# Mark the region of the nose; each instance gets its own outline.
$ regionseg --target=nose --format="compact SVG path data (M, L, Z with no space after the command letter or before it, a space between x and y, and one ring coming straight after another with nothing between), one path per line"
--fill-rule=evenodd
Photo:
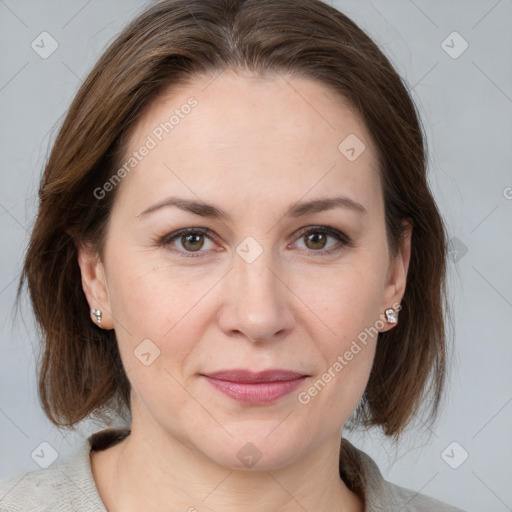
M293 294L287 285L283 270L264 252L254 261L249 263L237 255L234 261L234 267L226 276L224 301L220 312L219 323L222 330L230 337L235 333L253 342L271 341L283 336L292 329L295 321L292 308L292 302Z

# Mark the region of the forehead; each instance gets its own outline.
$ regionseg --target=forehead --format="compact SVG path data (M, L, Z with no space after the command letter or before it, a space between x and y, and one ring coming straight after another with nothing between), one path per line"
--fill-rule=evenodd
M285 204L302 199L312 199L339 191L362 203L379 205L380 187L376 150L371 135L353 108L343 99L322 83L311 79L285 76L277 74L266 78L257 78L226 71L219 75L197 78L188 84L170 88L149 106L136 124L128 140L126 158L144 146L152 146L123 181L122 188L134 206L140 207L165 193L224 202L229 194L233 205L247 206L258 199L268 203L271 197L280 197Z

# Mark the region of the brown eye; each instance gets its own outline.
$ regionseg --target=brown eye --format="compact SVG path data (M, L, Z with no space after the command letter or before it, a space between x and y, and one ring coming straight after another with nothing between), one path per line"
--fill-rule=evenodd
M316 250L320 249L324 249L327 242L327 235L324 233L318 232L314 232L308 234L304 236L306 242L306 246L311 249Z
M204 234L187 234L181 236L180 239L182 246L187 250L193 251L197 251L201 249L204 245Z
M319 226L317 227L309 227L302 230L299 235L304 243L306 248L310 253L311 255L318 256L326 255L335 253L347 247L351 246L351 240L345 235L336 229L326 226ZM338 241L330 246L326 246L329 238L333 238Z
M162 246L167 247L173 252L189 257L194 257L205 256L209 249L213 248L213 241L215 238L212 232L206 228L188 228L167 235L162 238L157 243ZM212 245L208 246L208 241Z
M214 233L207 228L187 228L167 235L158 240L158 245L168 247L170 251L186 257L199 257L208 255L208 249L212 249L216 237ZM303 241L305 245L305 249L313 256L323 256L336 253L347 247L351 247L352 243L349 237L336 229L326 226L322 226L316 227L312 227L304 228L299 234L299 240ZM328 238L332 238L337 242L328 246ZM213 245L208 246L208 242Z

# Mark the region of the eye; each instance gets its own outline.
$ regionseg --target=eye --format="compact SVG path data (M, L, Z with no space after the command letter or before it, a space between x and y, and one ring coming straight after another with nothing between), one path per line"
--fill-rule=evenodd
M157 244L161 246L167 247L171 246L170 250L179 254L185 257L201 257L201 253L208 252L209 247L207 242L212 243L218 239L212 231L207 228L186 228L175 232L171 233L158 240ZM333 254L348 246L351 246L351 240L341 232L328 226L309 226L301 230L298 234L299 240L303 240L306 245L306 249L311 255L318 256ZM333 238L338 242L333 244L329 248L325 248L328 238ZM181 245L181 248L176 248L177 244Z
M175 252L172 248L173 252L186 253L186 257L198 257L194 253L206 252L201 250L205 245L205 238L210 242L216 238L208 228L186 228L165 236L157 242L159 245L166 246L173 245L175 241L183 247Z
M343 249L347 246L351 246L351 240L341 232L328 226L311 226L301 230L299 234L300 240L304 241L306 245L306 248L310 254L317 256L333 254ZM327 248L325 248L328 238L334 238L338 242Z

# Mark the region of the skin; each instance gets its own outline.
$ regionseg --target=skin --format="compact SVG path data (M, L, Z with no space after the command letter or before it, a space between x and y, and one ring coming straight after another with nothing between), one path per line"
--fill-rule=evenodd
M374 145L370 133L352 109L318 81L276 75L262 80L226 71L216 78L198 78L186 87L167 92L148 108L129 137L127 154L139 148L156 127L193 95L199 103L119 184L107 235L103 262L90 248L79 248L82 282L90 307L103 310L101 328L115 330L123 363L132 387L132 432L125 440L103 451L91 453L91 465L100 496L110 512L178 510L219 511L363 511L363 499L348 489L339 475L339 445L344 423L360 401L370 374L377 338L371 336L361 350L308 404L299 403L298 394L308 390L349 347L357 335L383 318L384 311L403 299L410 254L410 225L398 256L390 260L385 234L384 207ZM243 405L213 388L200 374L229 368L288 369L311 375L299 389L267 405ZM288 219L284 214L293 203L343 194L365 206L365 214L342 207ZM145 210L172 195L216 205L232 216L230 221L207 218L169 206L140 216ZM341 246L334 237L300 235L300 228L329 225L349 237L353 243L327 256L312 253ZM218 240L202 237L190 243L180 237L163 247L154 240L187 227L209 227ZM351 162L337 148L349 134L356 134L367 149ZM159 356L147 367L132 352L146 338L161 350ZM247 237L253 237L263 252L250 264L236 250ZM236 455L249 442L256 446L262 458L249 469ZM391 323L379 322L380 332L394 327Z

